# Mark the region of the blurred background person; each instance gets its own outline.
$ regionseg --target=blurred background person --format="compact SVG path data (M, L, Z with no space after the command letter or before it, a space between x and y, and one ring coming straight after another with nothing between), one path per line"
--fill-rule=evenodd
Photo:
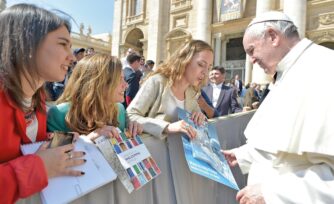
M85 52L85 56L95 55L94 54L96 53L94 48L92 47L88 47Z
M125 52L125 56L121 58L122 67L124 70L124 68L129 66L127 59L127 56L131 54L135 53L135 50L131 48L130 48Z
M234 84L238 91L238 95L240 96L243 88L243 84L241 80L239 79L239 75L235 75L234 82Z
M141 56L136 54L137 53L133 53L127 56L128 66L123 69L125 79L128 84L128 86L125 92L125 99L124 103L123 103L125 107L129 106L129 105L136 95L139 89L140 83L139 83L142 76L142 74L140 70L139 70L141 63L140 65Z
M206 86L202 88L203 92L207 95L215 110L216 111L218 112L218 116L223 116L232 113L241 112L242 110L238 103L237 98L237 91L233 88L224 85L225 79L225 71L224 67L220 66L214 66L210 72L209 79L211 83L210 83Z
M73 53L76 59L74 63L74 65L79 61L85 56L85 51L87 51L83 48L78 48L74 50Z
M255 88L257 85L258 84L254 83L255 82L251 83L249 87L246 91L243 102L243 107L245 111L247 111L258 108L259 98L255 89Z
M145 65L144 66L142 70L141 70L143 75L142 76L141 81L145 80L145 79L149 74L153 72L153 69L155 64L153 60L147 60Z

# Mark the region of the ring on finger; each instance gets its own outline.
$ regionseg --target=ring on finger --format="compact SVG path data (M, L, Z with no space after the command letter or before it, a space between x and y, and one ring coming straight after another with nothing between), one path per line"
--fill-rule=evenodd
M73 155L71 151L67 153L69 159L72 159L73 157Z

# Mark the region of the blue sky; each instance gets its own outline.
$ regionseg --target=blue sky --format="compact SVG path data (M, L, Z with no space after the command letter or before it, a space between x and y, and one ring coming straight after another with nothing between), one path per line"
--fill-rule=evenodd
M112 31L112 27L114 7L114 0L7 0L7 7L19 3L31 3L47 9L58 9L67 13L74 18L78 25L78 26L72 23L72 27L74 32L79 32L79 27L80 23L84 23L85 27L84 33L87 33L87 29L90 24L92 30L92 34L97 34L109 32L110 34Z

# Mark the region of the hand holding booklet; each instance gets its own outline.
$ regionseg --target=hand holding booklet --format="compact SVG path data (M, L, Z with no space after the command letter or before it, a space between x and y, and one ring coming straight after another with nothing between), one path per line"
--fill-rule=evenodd
M119 136L114 138L100 137L95 140L96 144L105 157L109 163L117 173L118 177L126 189L130 193L139 189L160 174L160 170L156 163L150 154L144 143L142 141L139 135L132 137L131 135L121 132L118 128Z
M79 177L65 176L53 178L49 179L48 185L40 194L42 202L46 204L68 203L110 182L116 179L116 174L95 145L85 136L80 136L75 143L75 151L83 151L86 153L85 157L86 161L83 165L72 168L78 170L85 172L85 175ZM22 153L25 155L28 154L34 154L38 149L43 142L39 142L37 143L27 144L21 146ZM59 144L64 144L72 141L68 134L67 137L62 139L59 137L52 139L51 144L50 142L51 147L57 146Z
M189 167L192 172L208 178L230 187L234 189L239 190L238 186L235 180L228 164L224 156L220 151L221 147L220 146L215 127L214 125L206 122L200 126L195 125L193 121L190 118L191 114L186 111L182 109L178 109L178 113L179 119L183 120L193 127L196 131L197 134L195 139L189 140L187 136L182 136L183 147L185 153L185 157Z

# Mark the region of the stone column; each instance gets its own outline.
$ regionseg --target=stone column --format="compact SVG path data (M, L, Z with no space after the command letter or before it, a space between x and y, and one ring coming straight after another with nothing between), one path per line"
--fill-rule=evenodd
M126 0L127 11L126 16L127 18L133 15L132 10L133 5L132 1L128 0Z
M221 33L216 33L214 36L214 45L215 43L214 50L214 66L220 65L221 64L222 52L221 53L222 49L222 44L221 37Z
M121 56L120 49L122 30L121 28L122 24L122 16L123 0L115 0L114 3L114 13L113 26L112 43L112 47L111 54L115 56L119 57Z
M244 78L245 85L252 82L252 76L253 68L253 64L252 64L248 55L246 55L245 68L245 80Z
M6 0L0 0L0 12L6 8Z
M294 23L297 27L301 38L302 38L305 36L306 24L306 17L307 1L305 0L290 0L284 2L284 13L288 15L293 21Z
M271 80L270 76L264 73L264 70L261 68L256 64L252 65L249 60L249 58L247 55L245 66L246 64L246 72L250 70L252 70L252 75L251 82L255 82L261 84L265 84L270 82ZM256 10L256 14L258 17L258 15L267 11L274 10L275 8L275 0L257 0ZM247 78L247 73L246 76ZM245 80L246 82L246 77Z
M197 39L205 41L208 43L212 42L211 41L211 33L212 13L212 0L206 1L208 0L199 0L198 2L197 0L196 21L196 30L195 39Z
M155 61L157 64L157 60L160 60L160 49L161 45L163 42L163 38L161 26L162 26L162 16L163 0L151 0L149 4L149 9L148 7L149 13L149 20L147 36L147 54L146 58Z
M221 64L222 64L226 63L226 59L227 47L228 40L224 34L221 38L222 45Z
M142 39L139 41L144 45L142 46L143 52L143 56L147 56L147 48L148 40ZM148 59L147 57L146 61Z
M275 0L257 0L256 7L256 16L258 16L258 15L267 11L274 10L275 8Z

